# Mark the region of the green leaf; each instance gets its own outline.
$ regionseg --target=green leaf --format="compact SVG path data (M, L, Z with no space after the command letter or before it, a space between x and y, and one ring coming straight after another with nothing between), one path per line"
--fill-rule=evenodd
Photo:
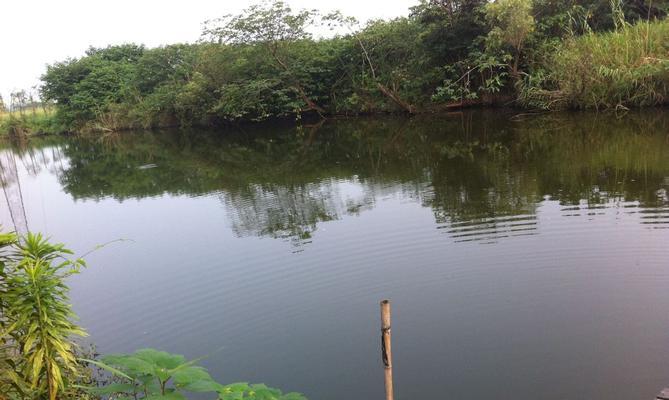
M94 360L86 359L82 359L82 361L95 365L117 376L119 376L127 379L131 381L134 379L121 371L117 369L100 362Z
M251 390L254 394L255 398L265 400L273 400L277 399L281 397L281 391L277 389L270 388L263 384L251 384Z
M222 386L214 381L204 368L200 367L186 367L175 372L173 376L173 380L176 387L193 392L213 392L219 390Z
M208 392L216 392L222 388L222 385L212 380L200 380L188 384L183 386L182 389L186 391L193 392L201 393Z
M236 383L230 384L224 386L218 390L219 396L219 400L238 400L243 399L245 394L250 390L249 384L245 382L240 382Z
M102 361L107 364L118 368L130 375L135 377L142 375L153 374L156 367L155 365L142 359L136 357L132 355L117 354L102 356Z
M183 385L191 383L196 381L203 380L211 380L211 377L204 368L200 367L189 367L179 370L174 373L173 377L175 384L179 385Z
M140 359L151 363L157 366L168 370L176 368L185 363L186 363L186 359L181 355L171 354L163 351L159 351L154 349L141 349L134 353L135 357Z

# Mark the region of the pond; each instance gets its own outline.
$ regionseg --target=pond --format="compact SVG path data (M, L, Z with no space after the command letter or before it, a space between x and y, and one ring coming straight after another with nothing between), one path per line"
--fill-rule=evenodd
M389 297L393 305L393 348L396 399L616 399L651 398L669 382L669 113L656 110L625 115L585 113L525 115L498 109L408 119L396 117L343 119L298 128L279 123L212 131L131 132L101 137L58 137L2 145L4 198L0 198L0 222L44 232L82 254L111 241L87 256L89 268L71 280L73 307L100 353L128 352L148 346L193 357L210 355L202 362L220 382L249 381L305 393L312 400L383 399L383 373L380 358L379 300Z

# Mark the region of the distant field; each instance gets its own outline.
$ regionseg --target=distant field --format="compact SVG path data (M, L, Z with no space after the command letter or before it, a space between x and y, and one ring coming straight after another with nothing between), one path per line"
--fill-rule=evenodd
M44 134L55 133L59 130L54 126L52 117L55 113L55 109L51 107L44 109L40 107L34 109L30 108L22 111L4 112L0 112L0 136L9 135L21 135Z
M19 117L22 115L26 116L26 117L35 115L36 116L40 116L51 115L55 111L52 106L45 109L38 107L34 109L26 109L21 112L19 111L14 111L10 112L6 111L0 111L0 120L2 120L11 117L9 116Z

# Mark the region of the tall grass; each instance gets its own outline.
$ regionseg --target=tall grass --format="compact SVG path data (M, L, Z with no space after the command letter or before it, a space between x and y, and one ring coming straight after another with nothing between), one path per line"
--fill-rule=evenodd
M12 112L0 112L0 136L4 135L21 137L22 136L51 134L61 132L62 130L55 121L55 110L52 108L41 109L43 108L37 108L33 110L25 110L21 112L16 111Z
M546 67L548 72L543 83L544 88L548 84L552 90L538 90L535 86L526 88L521 96L521 102L540 104L547 108L626 108L669 104L669 20L659 22L641 22L634 25L622 25L615 32L601 33L593 33L569 39L559 46Z

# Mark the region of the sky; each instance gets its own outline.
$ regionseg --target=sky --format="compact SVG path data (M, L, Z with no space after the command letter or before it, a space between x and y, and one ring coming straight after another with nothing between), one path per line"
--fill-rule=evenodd
M179 42L193 42L199 39L203 21L227 14L237 13L256 1L250 0L105 0L0 0L3 4L0 10L0 30L2 37L0 44L0 92L7 103L11 90L28 89L39 84L39 78L49 64L71 57L80 57L89 46L100 47L131 42L142 43L150 47ZM285 0L293 9L306 8L327 11L338 9L363 21L374 18L391 18L408 14L409 8L419 1L412 0Z

